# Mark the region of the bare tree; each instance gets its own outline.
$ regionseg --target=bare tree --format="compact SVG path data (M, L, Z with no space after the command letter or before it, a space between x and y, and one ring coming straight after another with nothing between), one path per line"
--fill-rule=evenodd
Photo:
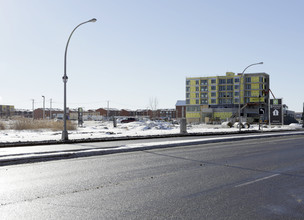
M152 113L152 118L155 118L156 116L158 105L158 99L156 97L152 97L151 99L150 97L149 104L149 108L151 109Z

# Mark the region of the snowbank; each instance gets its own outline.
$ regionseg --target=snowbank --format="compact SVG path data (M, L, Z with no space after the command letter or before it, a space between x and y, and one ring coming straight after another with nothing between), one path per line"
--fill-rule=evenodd
M79 127L74 131L69 131L69 139L99 138L110 137L119 137L142 136L156 135L173 134L178 134L180 130L179 126L168 122L146 121L139 121L128 123L117 123L117 127L113 127L113 122L91 121L84 121L83 127ZM23 130L19 131L13 130L0 130L0 143L31 141L61 140L61 131L39 130ZM222 133L237 132L239 128L233 127L231 128L226 125L213 125L200 124L196 125L187 125L187 133ZM261 129L265 131L274 130L293 130L300 129L302 125L296 124L292 124L289 126L277 126L271 127L267 126L265 127L261 126ZM248 128L244 128L243 130L258 130L258 125L252 125Z

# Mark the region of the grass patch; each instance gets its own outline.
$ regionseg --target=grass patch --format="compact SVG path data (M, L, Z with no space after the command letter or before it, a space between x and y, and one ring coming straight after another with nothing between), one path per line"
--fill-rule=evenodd
M24 118L18 118L20 119L13 120L15 121L11 124L10 129L17 130L33 130L48 129L54 131L55 131L63 130L63 121L42 120L35 120ZM67 130L76 130L77 128L76 124L74 122L68 121L67 122Z

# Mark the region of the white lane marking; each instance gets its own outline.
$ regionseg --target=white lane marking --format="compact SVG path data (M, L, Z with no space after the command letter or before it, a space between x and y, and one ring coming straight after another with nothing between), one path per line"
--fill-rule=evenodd
M255 183L261 181L272 178L281 174L273 174L273 175L265 177L251 181L241 184L240 184L234 187L240 187Z

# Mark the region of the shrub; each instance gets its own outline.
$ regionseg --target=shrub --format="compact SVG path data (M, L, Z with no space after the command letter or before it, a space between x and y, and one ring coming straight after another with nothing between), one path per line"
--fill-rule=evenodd
M54 131L63 130L63 121L42 120L35 120L24 118L19 118L12 123L11 128L11 129L18 130L34 130L45 129L49 129ZM70 121L67 121L67 130L76 130L76 124Z
M0 122L0 130L5 130L6 128L5 123L1 121Z

